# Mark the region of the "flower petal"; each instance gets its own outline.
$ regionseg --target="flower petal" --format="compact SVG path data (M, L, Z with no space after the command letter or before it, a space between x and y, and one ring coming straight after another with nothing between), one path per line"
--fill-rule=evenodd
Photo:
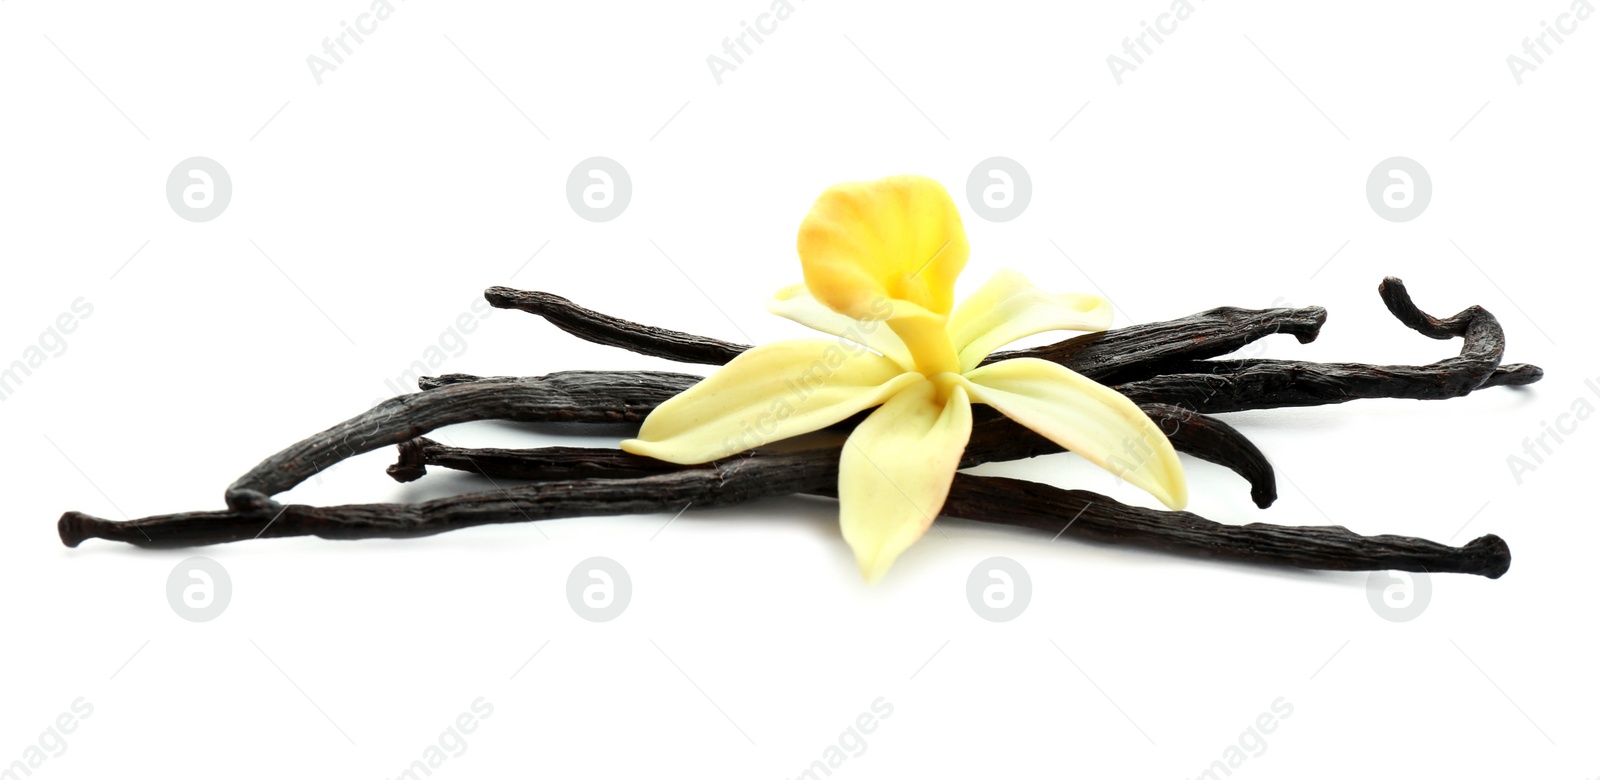
M805 339L777 342L749 349L707 378L658 406L644 421L638 438L621 442L625 451L685 465L711 461L768 443L821 429L878 404L922 377L907 373L895 362L858 346L829 339Z
M896 176L869 182L854 182L832 186L819 197L801 224L797 245L807 287L825 306L849 317L863 319L882 306L882 299L904 301L938 315L948 315L953 305L955 280L967 262L969 249L959 212L946 190L935 180L918 176Z
M831 310L816 300L802 283L780 289L767 304L768 311L819 331L841 337L868 347L893 360L908 370L914 369L914 362L906 345L885 322L892 313L892 307L885 305L868 317L859 319L850 317Z
M969 398L960 383L953 386L941 404L933 381L922 380L902 390L865 419L850 435L840 457L838 485L842 534L855 553L862 574L869 583L879 580L898 556L924 533L943 507L956 470L971 433L972 418Z
M1154 495L1171 509L1183 509L1187 500L1186 481L1175 450L1162 432L1127 396L1054 363L1034 358L1021 358L998 361L964 375L973 401L990 405L1014 420Z
M1034 334L1056 330L1101 331L1109 327L1114 314L1108 301L1097 296L1080 294L1052 294L1037 287L1021 274L1010 270L1001 270L957 307L950 320L950 334L958 351L962 371L970 371L999 347Z

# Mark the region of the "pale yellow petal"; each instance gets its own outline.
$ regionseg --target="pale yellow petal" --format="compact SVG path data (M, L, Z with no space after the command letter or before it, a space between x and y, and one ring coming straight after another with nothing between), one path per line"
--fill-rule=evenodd
M831 310L815 299L802 283L780 289L768 303L767 308L771 312L816 330L843 338L868 347L893 360L908 370L914 369L914 362L906 345L887 323L893 309L886 303L866 318L853 318Z
M962 385L952 386L942 403L933 382L924 379L902 390L865 419L851 434L841 454L838 484L842 533L854 552L865 580L878 581L901 553L922 536L941 510L972 429L971 404Z
M1079 294L1053 294L1036 287L1020 273L1002 269L957 307L950 320L949 331L959 356L961 371L971 370L997 349L1016 340L1039 333L1058 330L1099 331L1110 327L1113 313L1110 303L1099 296Z
M957 207L941 184L921 176L896 176L869 182L850 182L831 187L820 196L800 226L797 246L807 287L826 307L855 319L867 317L882 306L882 299L904 301L938 315L948 315L953 305L954 283L968 259L969 247Z
M921 379L920 375L906 373L899 364L858 345L827 339L806 339L771 343L749 349L704 380L658 406L644 421L638 438L621 442L627 452L683 464L708 462L772 442L824 428L883 402L902 388Z
M1132 484L1151 493L1171 509L1182 509L1187 501L1186 483L1179 459L1167 437L1132 401L1115 390L1054 363L1030 357L995 362L965 375L972 401L991 405L1010 418L1108 470Z

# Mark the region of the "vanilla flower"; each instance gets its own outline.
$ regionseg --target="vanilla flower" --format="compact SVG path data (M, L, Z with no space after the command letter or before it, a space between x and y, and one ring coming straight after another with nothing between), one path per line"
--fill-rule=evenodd
M1177 455L1165 435L1125 395L1057 364L1034 358L1005 359L978 367L998 347L1037 333L1060 330L1098 331L1110 326L1111 307L1098 296L1046 293L1014 271L1000 271L957 307L953 289L970 250L956 206L939 182L919 176L897 176L876 181L836 185L822 194L800 226L798 248L805 283L779 290L769 310L834 337L784 341L753 347L704 380L659 406L644 422L638 438L621 443L626 451L680 464L705 463L778 440L816 431L876 407L850 434L840 455L838 488L842 532L868 582L880 579L897 557L924 533L942 508L972 429L972 403L985 404L1151 494L1173 510L1186 504L1186 485Z

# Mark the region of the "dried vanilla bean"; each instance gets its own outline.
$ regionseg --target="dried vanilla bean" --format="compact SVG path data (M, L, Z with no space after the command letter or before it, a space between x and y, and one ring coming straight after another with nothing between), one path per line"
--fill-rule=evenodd
M464 448L446 445L424 436L399 444L397 462L387 468L387 473L398 482L412 482L425 476L430 465L489 477L533 481L555 481L591 478L627 478L702 468L705 464L691 465L676 464L626 452L621 449L559 446L532 448Z
M398 481L409 482L424 476L427 466L439 466L488 476L528 480L632 477L698 468L702 466L673 464L608 448L547 447L526 449L462 448L444 445L424 437L400 444L400 458L387 472ZM1275 473L1264 455L1240 433L1218 420L1177 407L1148 404L1142 408L1180 451L1231 469L1250 482L1253 501L1264 509L1276 499ZM962 469L991 462L1018 460L1064 451L1059 445L1007 418L994 416L975 423L961 463ZM837 463L841 446L826 446L797 451L796 455Z
M1064 489L1025 480L957 474L943 513L953 516L1032 528L1102 542L1135 546L1188 556L1310 569L1353 571L1380 570L1472 574L1497 579L1510 568L1510 549L1500 537L1490 534L1456 547L1416 538L1391 535L1361 536L1341 526L1283 526L1261 523L1235 526L1218 523L1187 512L1172 512L1128 506L1092 492Z
M1487 535L1458 548L1419 539L1397 536L1362 537L1342 527L1289 527L1258 523L1241 526L1221 524L1187 512L1172 512L1127 506L1089 491L1062 489L1029 481L958 474L941 515L1020 526L1055 533L1069 520L1065 535L1108 543L1130 545L1190 556L1329 570L1392 570L1471 573L1496 578L1509 569L1509 547L1497 536ZM678 466L612 449L559 447L528 449L465 449L421 439L401 445L399 461L390 471L404 482L418 478L432 465L501 478L536 480L636 476L668 469L703 468ZM833 496L831 484L820 482L805 492ZM825 454L836 464L837 448ZM751 459L769 456L760 452Z
M543 292L518 290L496 286L485 291L484 298L495 308L520 310L540 316L567 333L590 342L624 349L643 354L691 364L724 365L751 346L631 322L582 307L563 297Z
M1250 483L1252 499L1259 508L1268 508L1277 498L1274 470L1264 454L1240 432L1220 420L1179 407L1165 404L1141 404L1140 408L1168 438L1177 451L1229 468ZM965 468L989 462L1010 461L1063 452L1063 448L1040 434L981 405L974 409L975 423L960 466Z
M89 538L102 538L154 547L204 545L253 539L312 535L330 539L404 538L424 536L480 525L573 517L647 513L694 504L698 506L730 505L768 496L785 495L836 477L837 463L815 458L774 455L757 460L734 460L703 468L670 472L629 479L576 479L536 483L412 504L370 504L317 507L301 505L261 506L218 512L195 512L153 516L130 521L110 521L71 511L63 515L57 526L62 539L69 547Z
M1198 374L1225 376L1236 374L1275 372L1286 374L1308 371L1317 372L1328 366L1354 373L1365 372L1392 367L1355 363L1318 363L1294 360L1254 358L1186 361L1164 364L1165 371L1173 375ZM1543 370L1535 365L1520 363L1509 363L1498 366L1476 389L1480 390L1495 387L1517 387L1535 383L1543 379ZM1427 368L1427 366L1403 366L1400 368ZM1379 397L1413 397L1408 396L1374 396Z
M661 372L596 372L570 371L540 377L514 378L459 384L393 398L357 416L295 444L263 461L226 490L227 506L238 511L271 506L270 496L284 491L340 461L358 454L412 439L434 429L455 423L492 419L550 422L603 423L638 423L659 404L702 378Z
M1181 359L1202 359L1227 354L1267 335L1282 333L1295 336L1301 344L1314 340L1327 317L1323 307L1254 310L1231 307L1220 307L1178 319L1141 324L1080 336L1042 347L994 353L984 363L1019 357L1034 357L1057 362L1101 382L1126 381L1153 375L1160 363ZM566 298L548 293L491 286L484 295L493 307L520 310L541 316L555 326L578 338L651 356L688 363L722 365L749 348L749 346L628 321L579 306Z
M1205 371L1213 361L1202 361L1193 367L1196 373L1169 374L1116 386L1118 390L1136 401L1158 399L1211 414L1253 410L1337 404L1355 400L1383 398L1433 400L1455 397L1446 389L1471 372L1455 369L1448 375L1430 373L1428 366L1381 366L1351 363L1336 364L1295 361L1250 362L1230 371L1226 362L1218 361L1217 371ZM1542 368L1517 363L1494 371L1475 389L1532 384L1542 378Z
M487 420L638 425L653 407L700 380L697 376L660 372L606 372L568 371L540 377L487 379L444 384L429 390L392 399L271 456L235 482L225 494L229 508L240 510L272 506L271 496L290 489L319 472L349 457L413 439L437 428L465 422ZM1258 502L1275 494L1270 469L1263 456L1230 427L1179 409L1153 404L1147 411L1181 449L1237 470L1252 482L1252 493ZM1010 421L993 420L992 433L974 437L991 460L1014 459L1059 450L1053 443Z
M1177 450L1231 469L1250 482L1252 499L1256 506L1263 509L1271 506L1277 496L1274 470L1264 454L1245 436L1219 419L1173 405L1144 403L1139 407L1158 424Z
M296 536L316 536L329 539L412 538L481 525L585 516L629 514L674 510L685 505L719 506L797 492L831 495L838 463L794 453L765 453L677 471L621 479L591 478L539 482L413 504L375 504L315 507L301 505L165 515L130 521L110 521L76 512L64 513L57 526L63 542L72 547L92 537L151 547L177 547ZM1396 536L1363 537L1340 527L1225 526L1191 514L1127 506L1101 495L1018 480L957 474L942 514L1194 556L1317 569L1352 570L1382 569L1476 574L1496 579L1509 568L1510 550L1497 536L1484 536L1458 548L1419 539Z
M1404 324L1433 339L1462 338L1460 355L1423 366L1395 366L1279 360L1201 361L1173 366L1191 373L1170 373L1117 386L1118 390L1137 401L1159 401L1209 413L1341 403L1362 398L1444 399L1465 395L1487 384L1500 366L1505 347L1504 333L1496 317L1477 305L1441 321L1417 309L1401 281L1390 276L1379 287L1388 309ZM1543 375L1536 367L1524 367L1516 379L1524 384Z
M1260 309L1220 307L1178 319L1148 323L1086 334L1042 347L995 352L984 363L1020 357L1035 357L1058 363L1104 384L1118 384L1164 373L1166 364L1179 360L1199 360L1229 354L1267 335L1290 334L1303 344L1315 340L1328 316L1323 307Z

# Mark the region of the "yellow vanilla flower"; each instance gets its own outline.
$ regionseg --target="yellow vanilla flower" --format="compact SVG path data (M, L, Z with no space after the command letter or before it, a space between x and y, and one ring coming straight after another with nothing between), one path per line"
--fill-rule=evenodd
M991 351L1036 333L1059 330L1103 331L1111 322L1110 304L1096 296L1047 294L1016 272L1002 270L958 306L954 306L954 285L968 258L969 248L957 208L942 185L925 177L899 176L871 182L841 184L824 191L800 226L798 246L805 283L780 290L769 305L770 311L836 337L785 341L753 347L704 380L659 406L644 422L639 437L621 444L629 452L681 464L708 462L781 439L815 431L877 406L850 434L840 456L838 489L842 531L867 581L878 580L900 554L925 532L942 508L972 429L972 403L985 404L1154 495L1172 509L1186 505L1186 486L1178 458L1166 436L1125 396L1058 364L1032 358L1007 359L978 367Z

